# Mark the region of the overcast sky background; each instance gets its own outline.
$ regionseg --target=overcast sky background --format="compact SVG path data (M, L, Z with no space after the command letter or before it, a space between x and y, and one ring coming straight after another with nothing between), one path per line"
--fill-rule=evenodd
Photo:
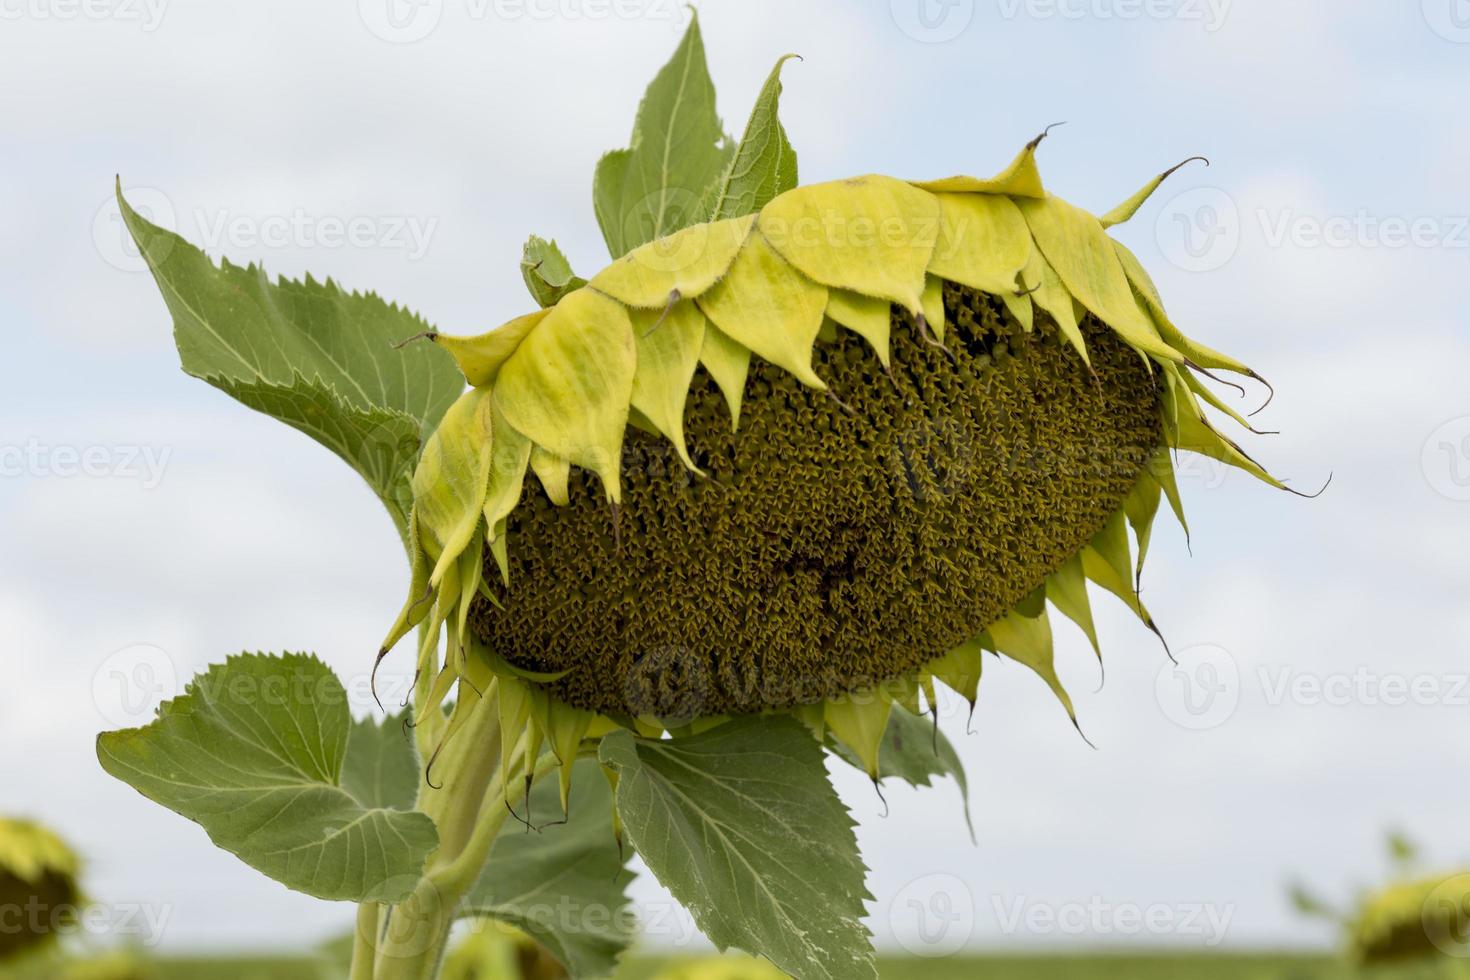
M1176 527L1161 520L1143 584L1181 665L1109 599L1098 599L1108 683L1094 694L1098 669L1078 632L1059 626L1061 665L1094 751L1071 728L1043 686L1022 668L1002 663L987 673L970 735L960 713L944 719L969 771L978 846L970 844L954 786L886 789L888 815L864 779L849 770L838 783L860 821L879 941L935 951L959 940L980 947L1151 942L1197 947L1324 946L1331 931L1296 919L1283 894L1294 875L1341 899L1383 875L1382 832L1395 824L1423 841L1433 866L1470 865L1470 7L1462 0L706 0L700 8L726 128L737 132L774 59L789 51L783 112L805 183L871 171L916 178L992 172L1047 123L1066 120L1040 152L1049 188L1096 212L1132 193L1149 175L1195 153L1214 161L1179 172L1119 235L1154 272L1176 321L1196 337L1245 358L1277 385L1251 449L1297 487L1331 489L1313 502L1271 491L1241 476L1196 466L1183 481L1193 557ZM147 717L110 694L113 672L152 668L170 693L197 669L239 650L312 649L360 686L405 582L399 543L377 503L352 472L304 437L188 378L177 367L169 318L151 278L123 242L109 190L119 172L133 200L189 239L276 273L329 275L419 310L448 332L476 332L531 308L516 268L526 234L556 236L581 271L607 261L589 203L596 158L625 143L642 87L675 46L687 14L668 0L422 0L390 21L386 0L0 0L0 807L57 825L87 853L91 892L166 908L165 947L305 946L350 927L351 910L290 893L211 846L202 830L110 779L97 767L94 734ZM918 906L955 912L937 947L916 940ZM1163 908L1164 928L1137 933L1118 923L1131 909ZM364 241L331 241L332 222L365 219ZM67 453L90 451L91 474L74 474ZM650 909L661 900L645 877L634 890Z

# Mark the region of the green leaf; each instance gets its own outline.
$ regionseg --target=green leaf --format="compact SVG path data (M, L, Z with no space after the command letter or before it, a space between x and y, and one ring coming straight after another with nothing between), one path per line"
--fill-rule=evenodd
M406 482L422 440L464 387L451 358L431 344L415 344L396 351L393 344L430 329L423 319L374 295L345 291L331 281L270 279L260 266L239 267L222 258L218 266L180 236L147 222L122 199L120 184L117 197L127 227L153 273L173 318L175 339L184 371L315 438L354 468L381 499L405 539L409 496Z
M781 90L780 72L785 62L798 55L788 54L779 59L760 91L733 159L720 182L709 218L713 220L740 216L756 212L777 195L798 186L797 158L778 115Z
M697 17L691 13L691 23L673 56L650 83L637 112L629 147L606 154L595 168L593 192L595 213L610 253L614 259L645 243L706 219L714 187L729 165L735 150L715 110L715 87L709 75Z
M966 821L973 839L973 826L969 807L967 778L957 753L952 744L933 722L907 710L899 709L891 712L879 750L878 779L896 778L917 787L931 787L933 777L953 777L960 788ZM862 761L852 749L836 739L828 739L828 747L844 760L860 770L867 771Z
M553 306L565 295L585 285L587 281L574 274L569 262L554 240L548 241L532 234L525 244L520 265L522 276L533 298L543 308Z
M414 810L421 780L420 759L406 723L410 715L406 712L388 717L380 724L367 717L352 723L340 779L342 788L365 806L401 810Z
M400 752L378 740L389 738L398 723L391 722L374 735L354 731L343 686L323 663L309 655L241 654L195 678L183 695L160 706L157 719L145 727L101 734L96 745L102 768L149 798L203 826L214 843L285 886L321 899L393 902L411 892L429 854L438 846L437 831L427 815L388 808L404 796L404 763ZM366 751L375 758L347 760L350 753ZM373 770L382 770L382 779L368 778Z
M544 823L562 813L557 780L543 780L533 789L528 820L540 829L530 834L522 823L508 820L478 881L464 901L464 915L491 917L518 927L544 945L576 978L611 974L619 956L633 938L624 887L635 877L625 867L612 825L612 792L593 759L576 762L566 823Z
M659 881L687 906L706 935L720 950L735 946L763 956L798 979L876 977L869 934L862 921L867 893L851 817L828 781L819 744L801 723L787 717L750 717L734 720L702 734L676 740L643 739L621 730L602 739L601 761L618 772L616 804L628 838Z

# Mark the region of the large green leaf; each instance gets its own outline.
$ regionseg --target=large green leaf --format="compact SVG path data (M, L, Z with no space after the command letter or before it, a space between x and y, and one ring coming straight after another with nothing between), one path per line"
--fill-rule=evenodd
M906 710L896 709L890 712L886 729L879 747L878 779L896 778L917 787L932 787L934 777L953 777L958 785L963 801L966 821L973 835L968 799L967 778L958 755L951 742L933 722ZM828 739L828 748L844 760L862 771L867 768L852 749L838 739Z
M195 678L183 695L160 706L158 717L146 727L100 734L96 748L103 769L149 798L203 826L214 843L285 886L323 899L392 902L408 895L437 841L437 831L427 814L393 809L404 801L412 749L396 740L402 726L393 721L380 728L353 727L343 686L324 664L310 655L241 654ZM347 757L366 752L372 759Z
M520 266L523 279L536 302L543 308L553 306L565 295L586 284L586 280L575 275L568 260L555 242L531 235L524 246Z
M451 358L432 344L415 344L396 351L392 345L429 328L421 318L374 295L345 291L331 281L271 279L260 266L239 267L222 258L219 265L178 235L149 223L126 203L119 185L118 200L126 225L155 277L174 322L174 336L184 370L313 437L349 463L368 482L404 534L409 501L407 480L422 439L461 391L464 383Z
M380 724L367 717L354 722L351 727L340 779L342 788L365 806L403 810L414 809L422 777L419 756L407 723L409 716L407 712L386 719Z
M689 909L708 938L722 949L735 946L764 956L798 979L876 977L869 934L862 921L867 894L851 817L829 783L820 746L803 725L786 717L748 717L729 722L702 734L676 740L642 739L623 730L603 738L600 760L618 772L617 808L628 838L654 874Z
M520 822L508 821L492 850L487 866L463 904L466 915L487 916L515 925L547 947L576 978L609 975L632 938L625 888L634 875L626 870L612 823L612 792L594 760L585 758L575 765L566 823L555 822L561 810L557 780L544 780L532 791L527 821L540 828L532 833Z
M640 245L706 219L712 191L729 164L735 149L715 110L715 88L710 78L697 17L691 13L691 23L673 56L651 82L637 111L629 148L609 152L599 161L594 176L593 194L596 217L612 257L618 258Z
M798 185L797 157L779 117L779 101L782 88L780 77L782 66L795 55L785 55L777 62L760 91L731 164L721 179L711 210L710 219L738 217L758 211L774 197Z

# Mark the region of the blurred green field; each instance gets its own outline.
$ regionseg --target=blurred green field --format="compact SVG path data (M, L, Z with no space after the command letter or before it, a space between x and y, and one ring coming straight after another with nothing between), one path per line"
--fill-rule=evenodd
M890 958L881 960L880 973L883 980L983 980L987 978L1026 980L1343 980L1367 978L1393 980L1434 976L1423 969L1373 972L1354 970L1332 957L1276 954L1203 956L1104 954L1097 955L956 957L945 959ZM194 959L176 958L157 963L156 980L322 980L317 964L309 959L262 958L258 959ZM619 973L618 980L647 980L670 961L641 957L631 959Z

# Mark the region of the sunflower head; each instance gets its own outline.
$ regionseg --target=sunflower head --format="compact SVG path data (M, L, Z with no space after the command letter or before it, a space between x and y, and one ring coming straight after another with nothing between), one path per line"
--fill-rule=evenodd
M442 976L444 980L567 980L568 972L545 948L518 929L493 920L486 920L460 941L446 956Z
M1136 586L1161 500L1183 521L1172 454L1192 450L1281 486L1211 423L1204 406L1246 424L1204 381L1216 370L1256 377L1244 364L1188 339L1172 322L1143 266L1104 229L1131 216L1168 172L1100 219L1046 192L1036 164L1037 137L998 176L913 182L872 175L793 189L752 214L695 225L636 248L550 306L477 337L429 336L457 360L470 386L428 441L413 481L414 586L383 650L423 622L419 665L436 705L462 677L479 692L495 685L506 730L570 760L581 741L620 725L646 732L696 732L734 714L789 712L848 745L873 775L889 711L933 705L938 680L973 702L986 651L1032 667L1072 712L1053 665L1049 605L1079 624L1096 646L1087 584L1112 592L1157 632Z
M1366 896L1348 925L1349 946L1353 959L1366 965L1425 958L1462 951L1470 937L1470 873L1461 872L1456 874L1417 878L1398 882Z
M80 863L75 853L55 834L36 823L17 819L0 818L0 911L10 912L4 918L10 928L0 929L0 962L37 950L54 943L58 929L70 924L82 899L78 878Z

